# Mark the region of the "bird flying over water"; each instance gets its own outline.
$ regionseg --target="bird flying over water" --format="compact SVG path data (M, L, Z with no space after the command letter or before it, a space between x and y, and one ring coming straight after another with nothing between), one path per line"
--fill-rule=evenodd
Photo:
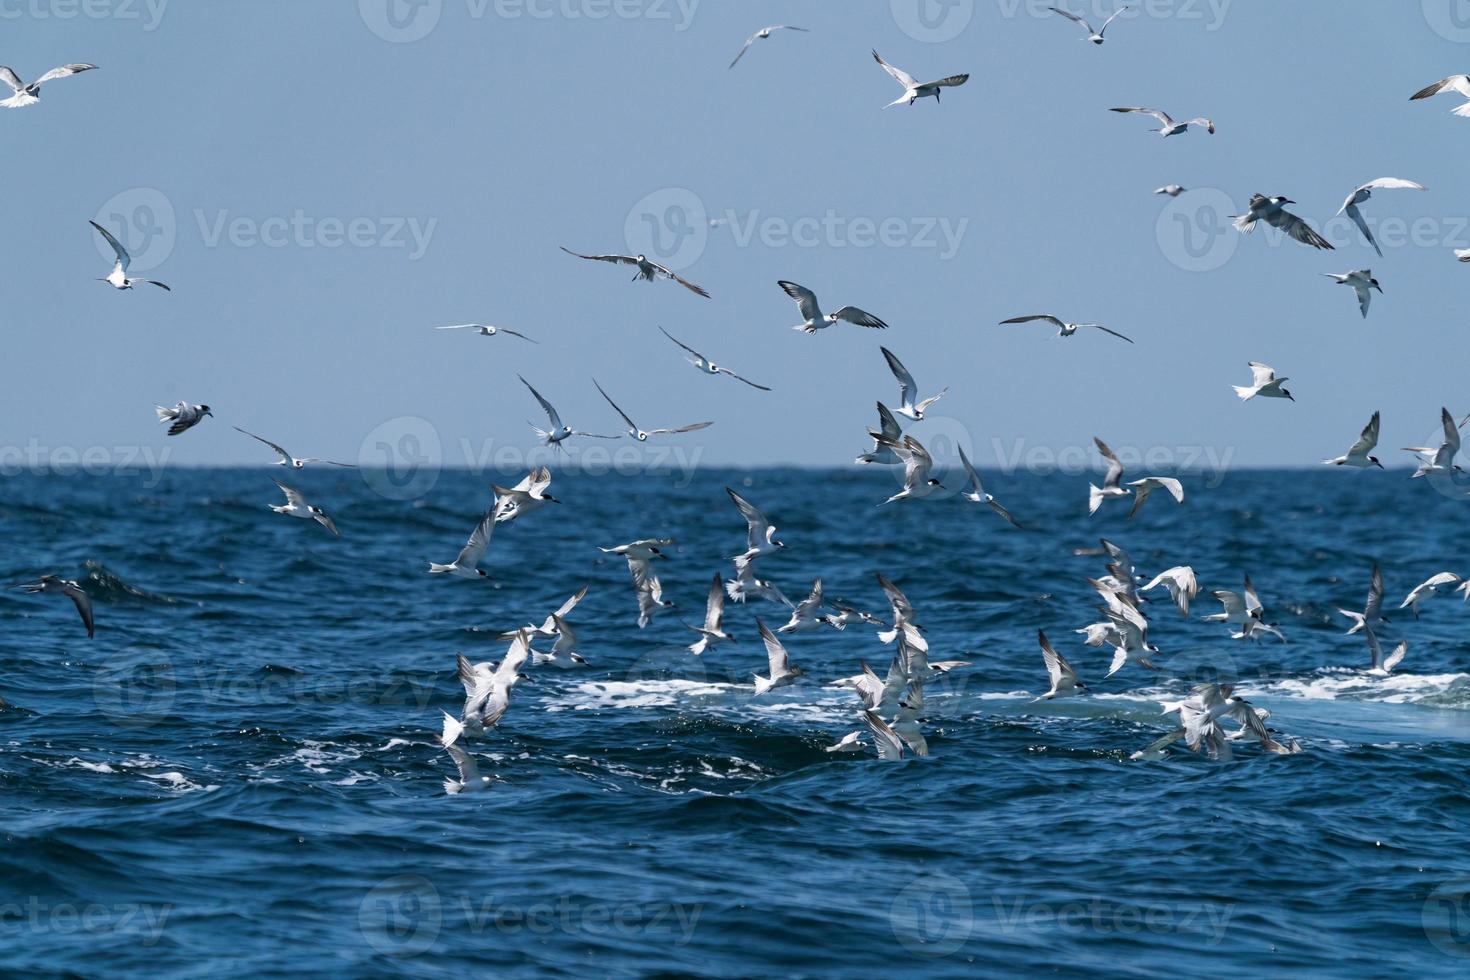
M479 336L495 336L502 333L535 343L539 343L515 330L488 324L469 323L452 325L436 326L435 330L461 330L468 329L476 331Z
M805 320L791 329L813 334L842 320L860 326L875 329L885 329L889 326L880 319L854 306L845 306L830 314L823 314L816 296L811 290L793 282L782 280L777 283L783 291L796 302L799 311Z
M756 41L766 39L772 36L773 32L781 30L791 30L801 32L808 32L808 29L786 25L772 25L763 28L748 37L740 51L728 67L732 69Z
M1053 648L1043 630L1038 630L1038 640L1050 681L1050 689L1037 700L1048 700L1061 696L1066 696L1085 689L1085 685L1080 681L1076 672L1067 660Z
M915 421L921 421L927 408L942 398L947 392L947 387L927 399L918 400L918 387L912 375L893 353L885 347L879 347L884 356L892 373L900 385L900 404L897 412Z
M738 642L734 636L726 631L722 625L725 601L724 584L720 575L715 573L707 598L705 618L703 625L699 627L689 627L700 634L699 639L688 648L693 655L699 655L720 642Z
M661 277L678 283L701 297L709 298L710 294L702 288L687 280L665 267L651 261L643 255L631 256L619 254L588 255L574 252L563 247L563 251L570 255L587 260L637 266L637 271L632 281L642 280L652 282Z
M1061 8L1052 5L1049 9L1081 26L1088 35L1081 40L1092 42L1096 46L1104 43L1105 39L1104 35L1107 28L1115 19L1129 8L1125 6L1121 6L1110 15L1099 29L1094 29L1085 18Z
M1249 400L1255 397L1295 399L1283 385L1290 378L1284 377L1277 377L1271 367L1262 363L1253 361L1247 363L1253 374L1252 384L1248 387L1240 386L1231 386L1242 401Z
M670 434L680 434L703 429L710 426L714 423L709 421L691 424L675 428L663 428L651 430L643 430L611 399L594 378L594 384L607 402L612 407L628 426L628 434L640 442L645 442L651 435Z
M764 391L772 391L769 387L758 384L735 373L727 368L718 365L697 351L673 337L667 331L660 327L661 332L678 346L688 353L688 361L703 372L712 375L725 374L756 389Z
M88 221L96 231L100 233L112 248L116 256L116 263L111 273L106 277L100 277L97 281L103 281L119 290L130 290L138 284L151 284L170 292L170 287L159 281L140 278L129 278L126 274L132 260L131 256L114 235L95 221Z
M1144 114L1154 116L1161 124L1159 130L1153 130L1165 138L1186 132L1192 126L1203 128L1212 136L1217 130L1212 120L1202 117L1181 121L1177 121L1161 110L1142 107L1117 107L1110 110L1114 112L1128 114Z
M10 87L14 93L11 97L0 102L0 107L9 108L27 107L40 101L40 88L46 82L95 69L99 66L82 63L73 63L51 69L31 83L24 83L9 66L0 66L0 80Z
M1408 189L1425 190L1424 186L1416 182L1399 178L1386 177L1373 180L1358 187L1349 195L1337 215L1345 213L1353 220L1369 243L1374 247L1378 255L1382 257L1382 251L1372 234L1358 206L1371 198L1373 189Z
M961 462L968 480L968 486L961 496L972 502L985 504L1017 530L1025 530L1004 507L990 494L985 491L979 475L966 455L962 446L957 446Z
M88 638L95 637L95 627L93 605L90 597L75 580L66 580L53 575L45 575L35 581L16 586L29 595L43 594L50 595L63 595L72 600L85 626Z
M1098 438L1094 436L1094 443L1108 465L1102 487L1089 484L1089 514L1094 514L1105 500L1134 496L1134 502L1128 516L1132 518L1155 489L1164 489L1179 503L1183 503L1184 495L1182 485L1179 480L1173 478L1149 476L1122 486L1121 479L1124 473L1124 467L1114 452Z
M1383 468L1381 463L1376 456L1371 455L1379 440L1381 416L1379 411L1375 411L1367 424L1362 431L1359 438L1344 455L1334 458L1322 460L1324 464L1362 468L1376 467Z
M321 508L311 505L300 491L284 484L277 480L273 480L286 497L286 505L271 505L271 509L276 513L301 519L313 520L336 536L340 535L333 521Z
M1382 294L1382 288L1369 269L1361 269L1342 274L1321 274L1332 279L1338 284L1350 285L1355 291L1360 308L1361 316L1366 319L1371 299L1371 290L1376 289Z
M301 469L310 464L317 463L346 468L355 468L355 464L340 463L314 457L304 458L296 458L279 445L240 428L231 426L237 431L250 437L272 449L279 457L274 464L280 466L288 466L294 469Z
M475 579L488 577L488 573L479 567L489 546L495 523L496 508L492 506L483 515L464 546L454 561L448 564L429 563L429 572L436 574L447 574L466 579Z
M1057 337L1070 337L1083 327L1095 328L1131 343L1131 339L1120 333L1104 326L1093 323L1069 323L1051 314L1040 314L1038 315L1023 315L1000 321L1001 325L1017 324L1040 321L1055 325L1058 329Z
M605 435L573 430L571 427L565 425L555 408L528 382L518 375L518 377L539 403L548 417L551 426L551 430L542 430L529 422L536 435L548 445L556 445L573 436L580 436L604 439L617 439L616 435Z
M786 650L779 640L758 616L757 625L768 656L768 677L754 676L755 694L762 695L776 688L793 684L804 672L800 667L791 664Z
M1247 234L1253 231L1257 222L1263 220L1284 232L1296 241L1324 250L1333 250L1334 246L1315 231L1301 218L1285 209L1284 205L1297 203L1283 196L1268 198L1256 193L1251 198L1248 213L1233 217L1234 226L1241 232Z
M182 401L173 407L155 406L155 412L159 423L169 423L167 434L171 436L177 436L199 424L205 416L213 416L209 405L192 405Z
M889 64L874 49L872 53L876 62L904 88L904 95L883 107L886 108L905 103L912 105L920 98L933 97L939 102L942 88L962 86L970 77L968 73L950 76L934 82L920 83L910 74Z

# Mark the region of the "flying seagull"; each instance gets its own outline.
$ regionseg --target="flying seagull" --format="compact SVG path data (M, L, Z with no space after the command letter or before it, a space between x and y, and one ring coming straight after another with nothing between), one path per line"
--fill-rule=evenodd
M1162 477L1147 477L1131 482L1125 486L1120 482L1125 468L1110 448L1098 438L1094 437L1095 445L1108 464L1103 486L1089 485L1089 514L1094 514L1104 500L1134 496L1134 502L1129 514L1130 519L1136 514L1150 494L1156 489L1164 489L1179 503L1183 503L1184 495L1182 485L1177 479Z
M517 376L533 395L539 403L548 417L551 427L550 431L542 430L528 422L538 437L544 441L546 445L556 445L573 436L582 436L605 439L617 439L615 435L601 435L588 432L576 431L563 423L555 408L532 386L523 377Z
M1261 219L1281 230L1297 241L1319 249L1333 250L1334 246L1315 231L1300 217L1284 209L1284 205L1297 203L1283 196L1268 198L1256 193L1251 198L1248 213L1234 217L1234 225L1240 232L1248 234L1253 231L1256 223Z
M1379 440L1381 417L1379 411L1375 411L1356 442L1351 446L1347 453L1339 457L1323 460L1324 464L1358 468L1383 467L1376 456L1371 455Z
M1161 110L1142 107L1115 107L1110 110L1119 113L1134 113L1152 115L1162 124L1158 130L1152 130L1164 137L1168 137L1186 132L1192 125L1204 128L1210 134L1217 132L1214 124L1209 118L1199 117L1178 122Z
M159 281L140 278L129 278L126 274L132 260L130 255L115 236L95 221L88 222L103 236L115 252L116 263L111 273L106 277L101 277L96 281L103 281L120 290L128 290L141 283L151 284L170 292L170 287Z
M691 424L676 428L662 428L651 430L643 430L611 399L594 378L594 384L607 402L618 414L628 426L628 434L634 437L637 441L644 442L652 435L669 434L680 434L703 429L713 425L709 421Z
M1447 77L1422 89L1411 96L1410 101L1426 99L1448 91L1454 92L1470 100L1470 76L1463 74L1455 74ZM1470 101L1469 100L1452 110L1453 114L1462 117L1470 117Z
M533 343L538 343L520 332L507 328L486 324L472 324L464 324L437 326L435 330L459 330L468 329L475 330L480 336L494 336L501 333L520 338Z
M1371 269L1361 269L1342 274L1321 274L1332 279L1338 284L1351 285L1356 293L1362 317L1366 319L1371 299L1371 290L1376 289L1382 294L1380 283L1372 276Z
M494 485L490 488L496 497L496 522L507 522L535 511L548 504L562 502L546 492L552 479L549 467L541 466L533 470L511 489Z
M205 416L213 416L209 405L191 405L182 401L173 407L155 406L155 413L160 423L170 423L167 433L170 436L177 436L199 424Z
M846 321L864 327L876 329L885 329L889 326L881 319L853 306L845 306L834 313L823 315L815 293L805 287L790 281L780 280L777 285L796 302L804 321L792 329L812 334L831 326L840 321Z
M1337 215L1345 213L1351 218L1380 257L1384 254L1370 231L1358 206L1371 198L1373 189L1407 189L1426 190L1424 186L1416 182L1399 178L1386 177L1376 179L1358 187L1348 196Z
M943 488L942 482L932 476L933 458L926 448L909 434L900 442L883 442L904 461L904 487L881 503L883 504L904 500L924 498Z
M804 673L802 668L791 664L787 652L781 642L758 616L757 625L768 655L769 677L754 676L755 694L762 695L775 688L790 685Z
M585 260L598 261L637 266L638 271L632 281L642 280L652 282L661 277L677 282L702 297L709 298L710 294L702 288L678 275L667 268L651 261L643 255L631 256L618 254L588 255L577 253L562 247L563 252Z
M721 575L715 573L707 599L704 624L700 627L688 627L700 634L699 639L688 648L692 654L700 655L712 646L720 642L738 642L735 637L724 630L722 624L725 601L725 594Z
M1419 603L1424 600L1438 593L1439 587L1445 585L1458 585L1464 581L1463 577L1453 572L1444 571L1436 574L1414 588L1403 601L1399 608L1410 608L1415 618L1419 619Z
M547 665L560 669L574 669L589 663L580 653L580 647L577 635L562 617L562 613L552 613L549 618L557 638L550 653L533 652L533 663L537 665Z
M479 567L489 546L495 522L496 508L493 506L485 512L462 549L454 561L448 564L429 563L430 574L447 574L466 579L475 579L488 577L488 573Z
M1285 398L1294 401L1294 397L1282 386L1290 378L1276 376L1273 368L1262 363L1253 361L1247 363L1253 374L1252 384L1248 386L1231 386L1242 401L1259 396L1267 398Z
M792 30L800 32L809 32L808 29L787 25L772 25L763 28L748 37L740 51L728 67L732 69L744 55L754 42L771 37L772 33L779 30Z
M271 505L271 509L276 513L302 519L314 520L329 531L335 536L341 536L330 517L320 508L310 505L300 491L273 479L280 490L285 494L287 502L283 505Z
M727 486L727 493L747 523L747 550L735 558L737 570L757 557L774 553L785 548L785 544L775 537L776 529L763 512L734 490Z
M1450 474L1461 469L1454 461L1461 448L1461 438L1459 429L1447 408L1442 407L1441 424L1444 435L1442 442L1436 447L1404 447L1404 451L1412 452L1420 457L1414 478L1432 475Z
M45 82L96 69L97 65L73 63L61 66L50 70L29 84L23 82L10 67L0 65L0 81L4 81L15 93L11 97L0 102L0 107L15 108L33 105L39 101L41 87Z
M1371 647L1377 645L1376 628L1388 620L1382 616L1384 592L1383 576L1379 565L1375 562L1371 573L1370 584L1363 612L1338 608L1338 612L1353 623L1347 634L1350 635L1361 631L1366 633Z
M274 451L279 457L275 464L279 466L288 466L294 469L302 469L308 465L317 463L346 468L355 468L355 464L340 463L318 458L297 458L293 456L282 447L259 436L237 427L232 426L236 431L246 435L264 444Z
M1155 190L1153 194L1163 194L1171 197L1177 197L1188 189L1178 184L1169 184Z
M1131 339L1112 329L1093 323L1069 323L1049 314L1019 316L1000 321L1001 325L1042 321L1058 327L1058 337L1070 337L1083 327L1095 328L1131 343Z
M874 50L872 53L875 61L887 71L905 90L901 97L888 104L884 108L895 106L904 103L911 105L921 98L934 96L937 104L940 100L940 93L943 87L954 87L962 85L969 79L969 73L950 76L934 82L920 83L911 75L889 64Z
M489 788L492 782L491 777L482 775L475 760L465 750L454 744L445 745L445 750L450 756L456 767L458 779L443 779L443 787L446 794L453 795L483 791Z
M1129 8L1121 5L1114 13L1109 16L1100 29L1094 30L1085 18L1058 7L1048 7L1052 11L1078 24L1087 32L1088 36L1081 40L1090 41L1096 45L1103 45L1105 31L1112 21Z
M957 446L960 458L968 479L968 488L961 493L964 498L973 502L986 504L997 514L1018 530L1024 530L1009 512L990 494L985 491L980 478L961 446Z
M715 375L725 374L756 389L764 391L771 391L769 387L758 384L745 378L726 368L719 366L692 348L679 341L661 327L659 327L666 337L687 352L689 362L706 374Z
M1183 617L1188 617L1191 600L1198 594L1198 585L1194 570L1191 566L1176 566L1162 571L1145 585L1140 587L1140 591L1146 592L1163 585L1167 590Z
M82 589L77 581L62 579L53 575L46 575L35 581L17 586L22 589L29 595L39 594L64 595L72 600L84 624L89 638L94 638L95 628L92 602L87 593Z
M947 392L947 387L935 395L923 400L918 400L918 387L912 375L892 352L885 347L879 347L891 371L900 385L900 405L897 412L915 421L921 421L927 408L942 398Z
M856 458L854 463L863 464L878 464L887 465L898 464L902 461L890 446L902 438L902 430L892 412L882 403L878 401L877 408L879 415L879 429L868 429L868 434L874 441L873 449Z
M1066 696L1085 689L1085 685L1080 682L1077 674L1068 661L1051 646L1043 630L1038 630L1038 638L1040 647L1050 680L1050 689L1037 700L1052 699L1059 696Z

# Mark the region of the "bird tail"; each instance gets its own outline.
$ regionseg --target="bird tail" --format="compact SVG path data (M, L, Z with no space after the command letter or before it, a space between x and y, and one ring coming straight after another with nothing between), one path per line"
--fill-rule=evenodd
M1470 102L1466 102L1452 111L1453 114L1463 118L1470 117ZM30 103L21 103L25 105Z
M451 570L451 566L432 562L429 565L429 571L431 574L446 573Z
M1095 485L1089 484L1089 515L1094 514L1099 507L1103 499L1103 495L1102 490Z
M761 695L772 689L772 681L757 675L753 675L755 687L755 695Z
M173 419L176 414L174 409L161 406L155 406L156 415L159 421L164 421Z
M1241 400L1247 400L1253 395L1253 388L1231 385Z
M1238 231L1248 234L1254 230L1255 220L1249 213L1244 215L1233 216L1233 222L1234 226Z
M456 743L463 732L463 724L454 718L446 712L443 716L443 724L441 738L441 744L446 748Z

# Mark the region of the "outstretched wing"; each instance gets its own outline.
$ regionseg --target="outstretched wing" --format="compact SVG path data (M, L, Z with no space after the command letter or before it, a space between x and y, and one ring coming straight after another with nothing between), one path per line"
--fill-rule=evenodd
M901 85L908 89L916 88L919 84L915 78L906 72L887 63L874 49L872 53L875 60L886 71Z
M850 322L863 327L875 329L887 329L888 325L881 319L853 306L845 306L832 314L836 319Z
M901 390L901 405L912 405L917 401L918 393L916 382L912 375L895 355L885 347L880 347L880 351L884 356L891 371L900 384Z
M790 297L795 301L802 316L807 320L815 320L822 316L817 298L813 292L805 287L793 282L782 280L777 284Z
M131 262L131 258L128 252L113 234L95 221L88 222L102 235L112 248L123 271L126 272Z
M538 401L546 414L552 426L556 429L562 429L564 425L554 407L532 386L522 377L518 375L518 377Z
M566 253L582 259L622 264L637 265L637 257L615 254L589 255L574 252L564 247L559 247Z

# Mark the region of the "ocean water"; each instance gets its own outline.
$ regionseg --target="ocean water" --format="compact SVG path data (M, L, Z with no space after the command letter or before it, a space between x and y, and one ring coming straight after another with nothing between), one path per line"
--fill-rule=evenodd
M6 583L48 572L80 577L96 598L98 635L89 641L65 599L8 592L0 603L0 972L7 976L777 976L1190 974L1464 976L1470 960L1470 607L1453 595L1392 616L1385 645L1409 640L1407 659L1389 679L1364 674L1367 647L1333 610L1362 605L1372 560L1383 563L1391 604L1439 570L1470 573L1470 505L1395 472L1230 472L1217 487L1186 476L1188 499L1086 517L1083 476L995 476L989 488L1035 531L1014 532L984 509L952 498L875 508L892 489L892 473L698 469L691 478L557 475L552 491L566 502L496 529L485 583L428 577L425 562L453 558L487 501L488 477L447 471L416 500L385 498L370 473L308 471L292 477L335 518L343 537L270 513L275 470L167 470L156 485L139 477L8 477L0 509ZM696 659L685 651L712 575L743 547L743 524L723 491L736 485L779 524L788 549L758 566L795 599L820 575L829 594L886 614L874 572L887 573L913 600L936 658L974 661L927 688L928 758L890 762L822 750L858 725L855 697L827 682L892 657L867 626L793 636L787 646L809 677L755 701L750 676L765 666L754 618L784 619L772 603L731 604L727 621L740 640ZM1102 573L1102 559L1073 554L1105 535L1126 547L1144 573L1190 563L1205 589L1236 588L1247 570L1287 641L1240 642L1198 617L1219 607L1202 594L1187 620L1161 597L1150 609L1158 673L1132 666L1104 681L1108 658L1070 631L1096 619L1086 577ZM571 616L592 666L576 673L542 669L518 689L501 726L471 745L494 786L480 795L445 795L452 764L435 742L441 713L462 705L453 657L499 658L494 632L540 618L583 584L591 591ZM1128 758L1169 727L1157 703L1213 676L1229 676L1303 751L1274 757L1243 746L1227 765L1178 748L1159 762ZM640 631L624 562L596 548L663 534L678 539L661 577L677 606ZM1034 704L1046 681L1034 634L1042 627L1091 686L1085 697Z

